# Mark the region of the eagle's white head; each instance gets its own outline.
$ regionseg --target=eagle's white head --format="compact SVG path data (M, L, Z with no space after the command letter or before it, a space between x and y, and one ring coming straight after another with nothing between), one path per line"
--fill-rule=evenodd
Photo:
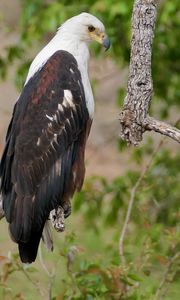
M78 63L78 67L81 73L82 81L85 89L86 101L89 103L93 103L93 96L89 80L88 73L88 65L89 55L88 44L93 41L97 41L104 46L106 50L110 48L110 42L105 30L103 23L99 19L92 15L84 12L80 14L69 19L60 26L56 34L52 40L40 51L31 64L25 84L26 84L31 77L39 70L54 53L59 50L64 50L72 54ZM89 107L90 115L92 115L94 109L92 104L90 109ZM87 106L91 106L88 103Z
M105 32L105 28L103 24L99 19L92 15L84 12L80 14L69 19L63 24L62 24L57 33L57 35L62 35L63 33L67 35L71 35L71 38L76 38L76 40L82 41L88 43L92 41L96 41L103 45L107 50L110 46L110 42L108 37L106 33Z

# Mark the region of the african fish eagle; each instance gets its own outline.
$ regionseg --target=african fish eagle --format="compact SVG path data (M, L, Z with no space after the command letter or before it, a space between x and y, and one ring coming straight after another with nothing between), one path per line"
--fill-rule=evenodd
M36 260L39 243L51 211L61 207L66 218L71 212L70 200L75 192L81 189L85 175L84 156L86 143L92 122L94 110L94 100L88 75L89 43L94 40L100 42L107 50L110 45L104 26L95 16L87 13L82 13L67 20L59 29L51 41L40 51L31 64L23 90L14 108L13 115L7 131L6 144L2 157L0 167L1 184L0 189L3 201L3 208L9 227L11 237L18 245L21 262L30 263Z

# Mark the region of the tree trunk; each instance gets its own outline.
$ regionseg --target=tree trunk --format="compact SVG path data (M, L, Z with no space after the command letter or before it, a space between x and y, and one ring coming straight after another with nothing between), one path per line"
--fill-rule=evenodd
M153 86L151 72L151 61L152 45L154 34L157 11L156 0L135 0L132 17L132 29L131 52L129 74L127 90L127 94L124 101L124 107L120 114L120 124L121 126L120 137L129 144L137 145L141 142L145 131L153 130L169 137L180 143L180 130L166 123L156 120L148 115L149 108L153 92Z

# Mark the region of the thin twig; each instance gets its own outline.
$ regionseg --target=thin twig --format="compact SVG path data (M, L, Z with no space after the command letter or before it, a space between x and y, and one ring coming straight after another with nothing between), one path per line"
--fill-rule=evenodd
M148 171L154 159L154 158L161 147L164 141L164 139L162 139L155 150L154 150L150 159L148 163L142 172L140 176L135 184L131 190L130 199L125 219L121 233L119 241L119 252L120 258L122 263L125 264L126 262L124 254L124 241L128 226L133 206L135 199L135 197L137 190L139 187L145 175Z
M32 280L31 276L30 276L26 270L24 269L24 265L21 264L17 262L17 266L22 272L28 280L28 281L32 283L32 284L36 289L42 297L44 300L45 292L39 285L36 281Z
M40 242L39 251L39 257L40 263L42 267L48 276L49 280L48 291L48 300L51 300L52 298L52 290L53 282L55 275L55 270L51 271L50 272L46 265L43 258L41 244Z
M161 281L158 288L157 287L156 293L153 299L154 300L162 299L163 298L159 298L162 290L164 286L168 281L168 276L174 263L180 256L180 252L178 252L173 255L175 256L172 256L169 260L167 267L164 273ZM175 271L175 273L174 276L176 273Z

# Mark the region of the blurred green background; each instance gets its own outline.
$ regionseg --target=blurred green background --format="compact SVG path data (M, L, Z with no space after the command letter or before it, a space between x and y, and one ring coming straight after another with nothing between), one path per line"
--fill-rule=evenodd
M179 300L179 263L180 239L178 230L180 214L179 208L180 192L180 157L177 144L154 133L145 134L143 143L137 148L128 148L118 137L119 130L118 113L123 104L127 81L131 34L130 27L133 4L132 0L67 1L35 0L2 0L0 4L0 76L1 80L0 93L0 152L2 153L5 135L14 104L23 85L29 65L36 54L50 39L62 22L74 15L84 11L90 12L102 20L113 45L108 53L104 53L100 46L95 44L91 48L90 75L96 101L96 114L86 153L87 174L83 190L73 198L73 212L66 222L66 231L62 234L53 233L55 242L53 253L48 253L42 244L37 261L32 266L23 266L19 261L16 245L9 238L6 221L1 219L0 230L0 299L54 299L58 300L65 299L85 300L100 299L126 299L131 300L152 299ZM153 48L152 67L154 94L150 111L153 116L179 126L180 82L180 52L179 48L180 34L180 0L169 1L160 0L158 4L158 15ZM152 162L136 192L133 209L124 243L125 264L120 258L119 251L119 240L124 222L132 188L137 181L143 169L152 157Z

